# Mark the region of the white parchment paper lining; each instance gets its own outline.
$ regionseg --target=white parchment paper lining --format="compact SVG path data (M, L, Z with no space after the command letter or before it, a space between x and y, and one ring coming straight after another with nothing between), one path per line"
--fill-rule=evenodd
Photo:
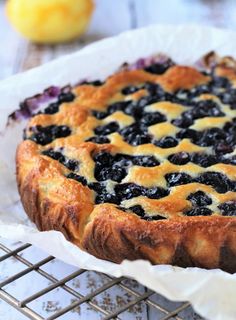
M134 63L138 58L145 57L160 52L168 54L178 63L191 64L204 54L211 50L216 50L219 54L236 56L236 33L229 31L212 28L193 26L165 26L157 25L142 29L127 32L113 38L107 39L91 45L74 54L66 56L43 66L10 78L0 83L1 108L0 113L0 132L6 132L0 136L0 235L7 238L31 243L62 260L82 268L95 270L107 273L114 276L129 276L166 297L172 300L179 301L189 300L199 314L209 319L219 320L223 319L227 320L236 319L236 304L235 300L236 288L236 276L228 274L219 270L206 270L195 268L184 269L170 266L151 266L147 261L124 262L119 265L98 259L82 251L66 240L63 235L56 231L44 232L39 232L26 216L20 204L15 181L15 171L14 158L16 145L21 141L23 123L16 125L5 131L7 115L18 108L19 102L28 97L41 92L46 88L52 85L64 86L69 83L73 84L82 79L102 79L111 74L124 62Z

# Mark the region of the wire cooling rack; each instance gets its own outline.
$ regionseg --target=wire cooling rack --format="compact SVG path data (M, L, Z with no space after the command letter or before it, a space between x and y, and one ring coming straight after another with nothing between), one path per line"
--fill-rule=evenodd
M149 320L156 319L165 320L169 319L184 320L191 319L198 320L203 319L195 313L188 302L180 303L172 302L144 287L133 280L122 277L118 278L114 278L100 273L75 268L60 261L52 256L48 256L40 250L28 244L14 243L0 238L0 320L17 319L51 320L56 319L72 320L77 319L125 319ZM12 308L8 312L8 308Z

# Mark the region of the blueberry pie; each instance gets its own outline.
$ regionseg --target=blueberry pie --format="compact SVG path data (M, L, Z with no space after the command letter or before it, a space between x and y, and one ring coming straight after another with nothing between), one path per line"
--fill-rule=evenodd
M85 81L74 87L57 88L53 87L46 90L43 95L26 99L11 117L15 118L20 115L31 117L24 132L24 141L19 145L16 158L18 187L25 210L40 230L59 230L72 242L97 257L119 263L123 260L146 259L155 264L168 264L186 267L220 268L229 272L236 272L236 62L230 57L220 58L214 53L209 53L193 67L177 65L171 59L160 55L139 61L134 65L125 65L116 73L104 81ZM45 102L48 98L51 102L39 112L36 101Z

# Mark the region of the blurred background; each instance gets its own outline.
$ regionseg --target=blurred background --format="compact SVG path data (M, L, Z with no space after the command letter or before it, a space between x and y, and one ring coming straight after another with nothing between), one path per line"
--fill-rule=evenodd
M116 0L10 0L6 1L0 0L0 79L44 63L60 56L77 50L94 41L118 34L129 29L133 29L156 23L172 24L191 23L236 29L236 0L230 0ZM30 41L37 39L37 43Z

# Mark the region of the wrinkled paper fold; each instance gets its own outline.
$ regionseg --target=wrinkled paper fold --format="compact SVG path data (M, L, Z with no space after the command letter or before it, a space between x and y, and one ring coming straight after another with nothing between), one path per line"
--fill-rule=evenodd
M66 240L62 234L55 231L39 232L29 220L21 207L15 181L15 150L17 145L21 140L24 121L6 129L7 116L18 108L20 102L26 98L42 92L46 88L52 86L64 86L68 84L75 84L84 79L92 80L103 79L114 72L125 62L132 63L140 58L149 56L160 52L169 55L176 63L192 64L207 52L214 50L221 55L231 55L236 56L236 33L219 29L195 26L165 26L157 25L133 31L129 31L118 36L95 43L74 54L66 56L43 66L5 80L0 83L1 110L0 119L0 235L7 238L24 241L35 245L58 258L66 262L82 268L100 271L115 276L129 276L168 298L177 301L189 300L197 312L208 319L221 320L231 320L236 319L236 305L235 301L236 283L236 276L228 274L220 270L207 270L195 268L184 269L170 266L153 266L148 262L139 260L134 262L125 261L119 265L98 259L84 252Z

